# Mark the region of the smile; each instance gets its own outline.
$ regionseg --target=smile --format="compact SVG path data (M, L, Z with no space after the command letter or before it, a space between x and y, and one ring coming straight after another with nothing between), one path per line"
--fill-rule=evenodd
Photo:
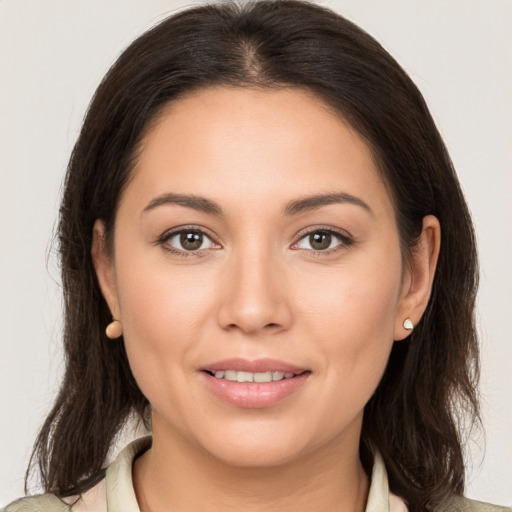
M210 392L222 401L236 407L245 408L264 408L276 405L285 399L298 392L306 385L312 372L308 369L274 359L267 359L247 360L243 358L234 358L207 364L199 373L202 381Z
M253 372L230 370L221 370L213 372L208 372L217 379L224 379L228 381L243 383L247 382L262 383L266 383L278 381L295 377L296 373L277 371L257 372Z

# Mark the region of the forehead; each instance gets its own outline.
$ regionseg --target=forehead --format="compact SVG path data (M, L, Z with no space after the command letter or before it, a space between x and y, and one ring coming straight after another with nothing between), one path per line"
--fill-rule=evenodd
M371 200L377 209L389 210L390 200L368 144L340 115L311 93L297 89L254 89L230 87L211 87L190 94L167 105L144 137L131 181L132 195L136 190L141 202L165 191L206 195L227 204L243 201L244 206L261 207L263 202L268 208L275 202L281 204L284 196L291 198L307 194L341 191Z

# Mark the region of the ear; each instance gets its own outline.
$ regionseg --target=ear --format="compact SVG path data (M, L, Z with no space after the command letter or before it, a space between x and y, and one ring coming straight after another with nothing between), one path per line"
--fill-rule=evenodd
M97 219L93 228L93 236L91 252L94 267L102 294L110 310L112 315L115 319L120 320L120 314L115 275L115 269L112 256L107 249L105 242L105 227L103 221Z
M402 340L410 334L410 330L405 329L403 323L408 317L415 326L420 320L427 306L431 293L440 249L441 233L440 223L435 216L429 215L424 217L422 231L417 246L413 249L410 262L404 273L401 295L395 323L394 340Z

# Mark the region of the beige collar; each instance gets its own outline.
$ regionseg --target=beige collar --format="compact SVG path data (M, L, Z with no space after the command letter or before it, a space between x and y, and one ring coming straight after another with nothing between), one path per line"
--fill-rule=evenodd
M151 444L151 436L146 436L130 443L122 450L106 471L106 488L107 508L108 512L140 512L133 487L132 476L132 467L134 458L141 452L149 448ZM407 512L407 508L402 500L389 492L387 473L381 455L377 452L374 459L369 495L366 512Z

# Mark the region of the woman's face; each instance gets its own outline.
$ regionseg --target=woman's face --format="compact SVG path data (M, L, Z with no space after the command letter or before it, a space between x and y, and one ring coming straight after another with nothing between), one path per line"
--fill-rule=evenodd
M175 436L229 464L265 466L290 461L318 450L339 450L357 446L364 407L383 374L394 339L404 338L411 279L403 265L393 206L366 143L351 127L316 98L299 90L260 90L220 87L204 89L169 105L145 138L134 173L121 199L115 225L114 256L95 258L102 288L114 316L122 321L127 352L135 379L152 406L154 435Z

